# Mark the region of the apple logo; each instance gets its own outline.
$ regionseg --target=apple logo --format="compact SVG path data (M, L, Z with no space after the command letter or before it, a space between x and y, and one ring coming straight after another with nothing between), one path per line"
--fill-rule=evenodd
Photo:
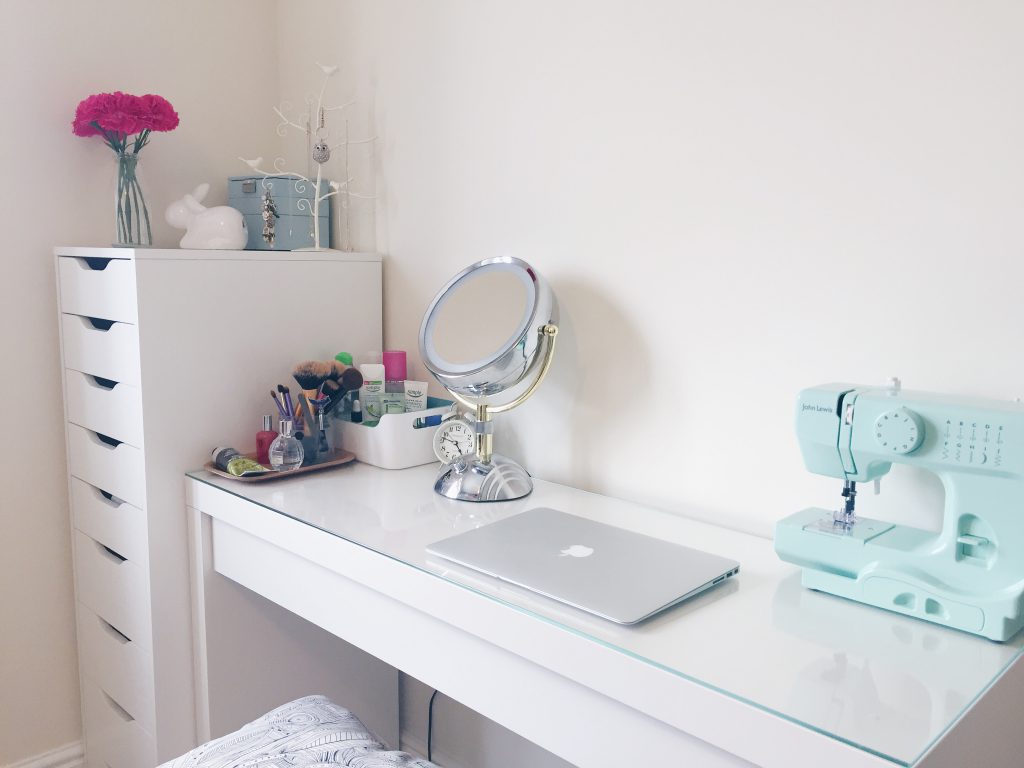
M583 558L588 557L593 554L594 549L584 545L574 544L560 551L560 556L564 557L567 556L577 558Z

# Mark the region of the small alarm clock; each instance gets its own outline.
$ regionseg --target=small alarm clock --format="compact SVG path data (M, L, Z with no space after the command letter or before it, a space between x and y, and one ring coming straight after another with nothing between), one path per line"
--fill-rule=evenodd
M467 421L461 418L455 418L443 422L434 433L433 440L433 448L436 455L442 463L448 464L465 455L472 454L475 450L475 435L473 426Z

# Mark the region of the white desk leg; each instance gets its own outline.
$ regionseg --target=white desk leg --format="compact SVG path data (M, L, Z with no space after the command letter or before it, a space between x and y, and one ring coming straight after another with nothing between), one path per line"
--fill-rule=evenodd
M197 733L202 742L227 733L285 702L305 695L324 694L342 706L351 709L388 747L397 747L399 740L399 686L397 670L214 571L211 541L211 518L195 508L188 509L191 552ZM339 614L344 614L344 606L337 606Z
M922 768L964 768L968 766L984 766L988 768L1017 768L1024 763L1024 730L1019 725L1021 712L1024 708L1024 661L1018 659L1003 676L966 713L950 734L936 745L918 764Z

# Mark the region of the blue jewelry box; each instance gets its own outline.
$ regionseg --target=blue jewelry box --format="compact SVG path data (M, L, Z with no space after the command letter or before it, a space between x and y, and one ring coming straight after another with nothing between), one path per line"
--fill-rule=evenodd
M247 250L289 251L314 246L312 210L315 184L284 175L266 176L229 176L229 205L244 215L248 231ZM320 203L320 247L329 248L331 224L330 197ZM319 196L329 192L329 180L321 180Z

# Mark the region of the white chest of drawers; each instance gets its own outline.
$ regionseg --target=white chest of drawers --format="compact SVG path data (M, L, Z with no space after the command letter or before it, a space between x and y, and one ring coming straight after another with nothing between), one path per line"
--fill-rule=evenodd
M57 247L57 273L84 730L87 762L94 768L139 768L156 764L189 750L196 742L187 528L182 473L204 463L216 444L252 449L262 415L275 411L267 393L277 383L289 383L291 366L303 359L329 359L341 349L357 353L382 348L381 260L378 255L330 251L289 253Z

